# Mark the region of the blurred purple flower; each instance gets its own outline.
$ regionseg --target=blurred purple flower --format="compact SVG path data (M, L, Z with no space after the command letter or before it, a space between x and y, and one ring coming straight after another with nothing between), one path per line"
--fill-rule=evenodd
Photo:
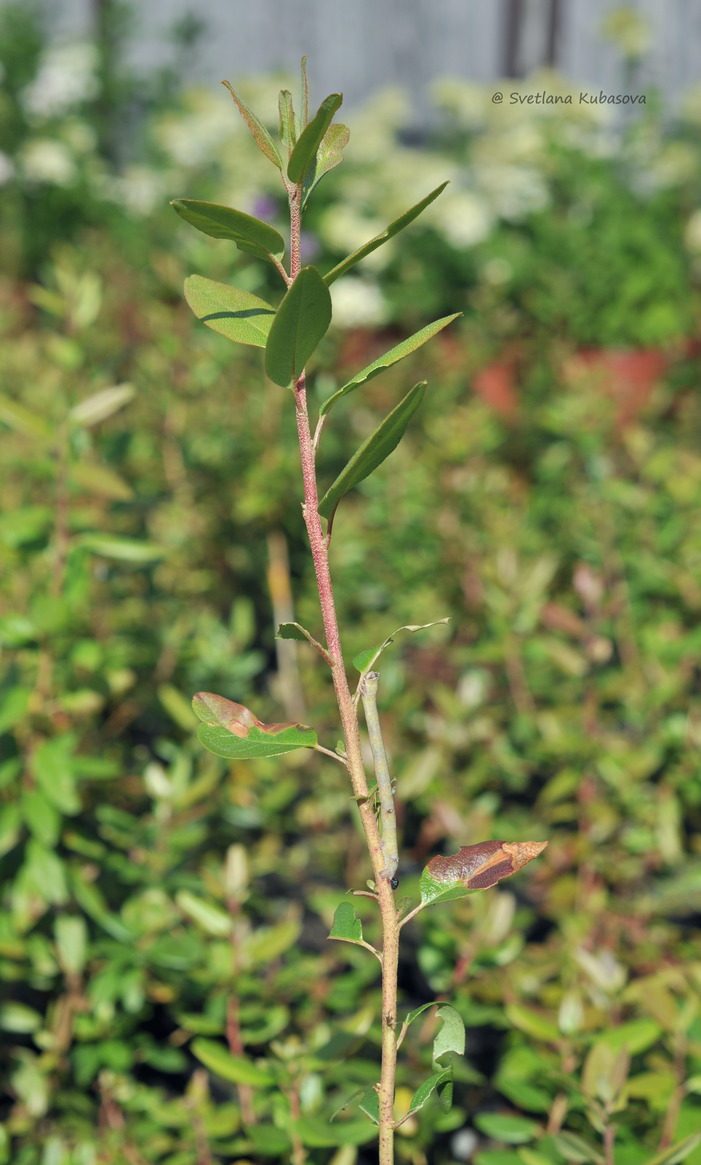
M251 210L251 214L266 221L277 217L279 213L279 209L277 201L269 195L262 195L254 199Z
M317 236L309 232L302 231L300 240L301 246L302 263L313 261L320 253L320 246Z

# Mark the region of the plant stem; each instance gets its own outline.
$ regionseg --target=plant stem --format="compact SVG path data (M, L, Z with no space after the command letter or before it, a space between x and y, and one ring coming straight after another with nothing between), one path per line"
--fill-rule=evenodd
M385 864L379 830L365 775L356 707L349 686L344 665L328 557L329 539L324 534L319 513L314 448L309 419L306 395L306 377L304 371L294 387L297 428L304 490L303 515L310 545L333 683L342 727L349 773L373 869L383 932L382 957L382 1053L381 1076L378 1088L379 1110L379 1165L393 1165L394 1123L393 1111L396 1068L396 1012L399 927L391 882L383 873ZM295 279L301 267L301 186L288 188L290 208L290 277Z

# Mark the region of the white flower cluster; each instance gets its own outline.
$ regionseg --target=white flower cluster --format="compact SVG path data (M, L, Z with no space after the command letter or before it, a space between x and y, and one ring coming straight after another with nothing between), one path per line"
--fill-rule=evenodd
M36 118L50 119L63 116L98 94L98 55L96 46L88 42L67 42L49 46L42 57L37 75L24 91L23 102L28 113Z

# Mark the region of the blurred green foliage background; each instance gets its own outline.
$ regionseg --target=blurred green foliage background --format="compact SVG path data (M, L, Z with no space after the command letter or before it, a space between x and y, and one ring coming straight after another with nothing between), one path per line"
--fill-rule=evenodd
M324 758L297 753L273 762L226 764L199 748L189 698L200 688L252 705L260 718L310 721L330 748L339 736L329 681L313 652L274 640L277 623L293 616L318 634L319 618L300 509L294 421L286 393L265 382L260 360L196 326L181 298L182 280L192 269L266 295L266 272L226 245L201 239L166 204L177 195L222 201L281 225L283 209L273 180L223 89L180 93L176 68L196 29L181 26L172 69L144 83L119 70L118 28L98 44L49 45L30 8L11 4L0 11L0 251L0 457L3 485L0 521L0 942L2 1055L0 1161L13 1165L209 1165L220 1162L371 1163L372 1131L344 1102L376 1078L379 999L374 965L365 952L325 942L333 912L349 885L362 887L369 870L347 790ZM464 319L416 357L410 376L431 382L425 409L385 469L346 500L335 525L333 560L347 659L405 624L451 617L451 624L399 642L383 660L381 714L397 783L402 839L401 892L411 897L427 857L488 838L549 838L546 856L507 887L427 912L409 928L401 966L402 1009L447 997L468 1023L468 1051L449 1116L430 1106L401 1127L397 1159L417 1165L554 1165L601 1161L613 1128L617 1165L680 1161L673 1148L701 1125L701 630L700 430L701 98L672 123L653 99L629 118L563 104L498 109L480 88L447 80L435 86L436 132L419 146L402 144L403 97L387 92L353 117L346 164L324 181L307 221L306 259L329 267L447 177L449 190L413 228L333 287L335 325L324 342L312 394L318 402L357 369L435 315L462 309ZM321 445L320 476L328 481L408 385L403 365L337 410ZM429 1068L434 1018L412 1027L400 1068L398 1113ZM233 79L258 113L274 123L278 78ZM202 1066L212 1042L248 1059L231 1080ZM563 79L539 77L518 91L569 93Z

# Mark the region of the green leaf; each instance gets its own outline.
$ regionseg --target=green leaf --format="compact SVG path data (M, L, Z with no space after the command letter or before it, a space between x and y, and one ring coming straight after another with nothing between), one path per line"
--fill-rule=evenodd
M247 738L242 740L232 736L226 729L201 725L198 730L198 738L203 745L214 754L227 759L242 760L276 756L302 747L313 748L317 742L317 736L314 730L295 726L281 730L278 734L264 733L255 728L251 729Z
M216 937L225 937L231 934L232 926L232 920L231 916L215 904L204 901L187 890L181 890L175 896L175 901L181 910L207 933Z
M275 143L269 132L247 106L234 90L228 81L221 82L229 91L243 119L246 123L260 151L279 169L283 169L282 159Z
M321 644L303 627L299 623L293 622L287 622L279 625L276 634L276 638L305 642L307 642L317 650L328 658L327 653Z
M72 483L92 494L114 500L129 501L133 496L133 490L120 476L108 467L97 464L85 462L76 462L70 465L69 476Z
M300 65L301 92L302 98L302 121L305 127L309 119L309 88L307 68L308 55L305 55L301 58Z
M210 328L233 342L265 348L276 311L264 301L248 292L193 274L185 280L184 289L185 298L195 316Z
M54 930L59 966L66 972L75 975L81 974L86 964L88 945L88 933L84 918L79 915L72 916L60 915L55 919Z
M517 1004L508 1004L505 1010L506 1017L511 1025L532 1038L558 1044L561 1038L558 1028L555 1022L536 1010Z
M322 416L329 412L337 400L353 391L418 349L440 331L463 313L455 313L431 323L394 347L374 361L323 402L319 411Z
M41 1014L27 1005L17 1001L6 1001L0 1005L0 1029L17 1034L30 1034L41 1029L43 1022Z
M154 544L144 541L96 532L86 532L75 538L75 543L95 554L105 557L136 564L150 562L163 557L165 553L164 549Z
M248 708L211 693L197 693L192 702L193 709L202 723L198 731L198 737L203 745L217 755L230 759L247 759L274 756L302 747L313 748L317 742L317 736L314 730L303 725L288 723L265 724L258 720Z
M323 1118L309 1115L305 1115L295 1121L293 1127L297 1136L304 1146L309 1148L334 1147L346 1145L361 1145L374 1138L376 1134L368 1125L366 1121L342 1121L331 1123Z
M604 1156L599 1150L577 1134L567 1131L563 1131L553 1135L552 1140L556 1150L567 1162L573 1162L577 1165L586 1165L590 1163L594 1165L604 1165Z
M401 231L422 213L442 192L448 184L447 180L427 195L419 202L395 220L382 232L370 240L343 260L324 276L325 283L329 286L338 278L349 270L359 262Z
M342 152L350 138L350 129L342 123L331 123L317 152L315 165L307 173L303 186L303 192L302 207L305 207L311 194L323 176L343 161L343 156Z
M354 908L350 902L346 901L340 903L335 912L332 927L328 938L352 942L358 942L363 939L362 924L355 914Z
M256 1124L251 1126L247 1131L247 1137L252 1143L255 1151L262 1156L279 1158L284 1155L288 1155L292 1147L292 1142L286 1130L279 1129L271 1125Z
M23 406L11 398L0 394L0 420L13 430L44 441L51 440L53 434L50 425L32 410Z
M244 1057L232 1054L218 1042L199 1037L192 1042L191 1049L194 1055L212 1072L231 1083L255 1086L268 1086L274 1083L274 1077L269 1070L260 1067Z
M267 375L277 384L283 387L293 384L298 380L308 361L328 329L331 319L332 310L330 294L319 272L309 265L301 270L281 302L269 331L265 355L265 367Z
M446 1004L440 1006L437 1014L442 1023L441 1027L434 1040L433 1049L433 1062L437 1061L448 1052L453 1052L461 1056L465 1054L465 1025L460 1015L454 1007Z
M419 382L409 392L358 449L319 503L318 512L323 517L331 520L342 497L351 489L371 474L395 449L405 432L410 420L422 401L427 382Z
M358 1106L375 1125L379 1125L379 1099L378 1094L375 1089L371 1087L366 1090L359 1102Z
M314 117L302 132L291 154L287 169L288 179L297 184L302 183L310 168L315 163L317 152L330 125L334 114L343 102L342 94L332 94L323 100Z
M452 1089L453 1071L451 1067L434 1074L421 1084L414 1094L410 1106L408 1115L420 1110L434 1093L438 1091L439 1099L445 1112L449 1110L452 1099ZM447 1107L444 1107L446 1096L447 1092Z
M301 925L298 918L291 918L272 927L258 927L246 940L245 946L246 954L252 964L261 963L267 965L296 946L301 930Z
M604 1043L613 1048L626 1047L631 1055L638 1054L646 1050L654 1044L661 1034L661 1027L653 1020L646 1017L619 1025L603 1032L599 1038Z
M441 624L447 624L450 620L449 616L423 625L404 625L396 629L382 644L359 653L352 660L353 665L359 672L363 673L371 669L384 650L394 642L394 637L400 632L406 630L412 633Z
M50 802L42 790L35 788L24 791L22 797L22 815L26 824L31 831L42 843L51 848L55 847L61 833L62 817L55 805Z
M278 102L279 114L279 134L282 144L291 152L297 140L297 127L291 93L287 90L282 90L279 94Z
M45 741L34 750L31 757L31 767L38 786L50 802L63 813L70 816L77 814L81 808L81 803L76 791L72 755L75 742L73 736L62 736Z
M201 232L211 237L232 241L241 251L272 262L273 258L282 259L285 249L284 239L274 228L257 218L229 207L203 201L184 199L172 200L171 205L182 218Z
M490 1138L510 1144L522 1144L531 1141L537 1137L541 1131L539 1125L535 1122L517 1114L488 1112L476 1114L474 1118L474 1123L478 1129Z
M0 734L4 733L26 715L31 693L29 688L14 686L5 691L0 699Z
M17 509L7 512L0 516L0 542L12 547L17 547L30 544L46 538L53 523L51 513L47 506L23 506Z
M539 855L548 844L534 841L510 842L493 840L461 847L457 854L446 857L438 856L431 859L420 875L420 886L422 902L428 904L456 899L472 893L491 888L504 878L512 875Z
M422 1005L408 1013L403 1022L407 1027L420 1015L431 1007L438 1007L443 1005L440 1001L432 1001Z
M77 404L69 412L69 420L74 423L85 427L89 427L110 417L120 409L135 396L135 388L129 382L118 385L103 389L93 394Z
M695 1132L685 1138L677 1144L666 1149L646 1161L644 1165L676 1165L683 1160L695 1149L701 1144L701 1132Z

